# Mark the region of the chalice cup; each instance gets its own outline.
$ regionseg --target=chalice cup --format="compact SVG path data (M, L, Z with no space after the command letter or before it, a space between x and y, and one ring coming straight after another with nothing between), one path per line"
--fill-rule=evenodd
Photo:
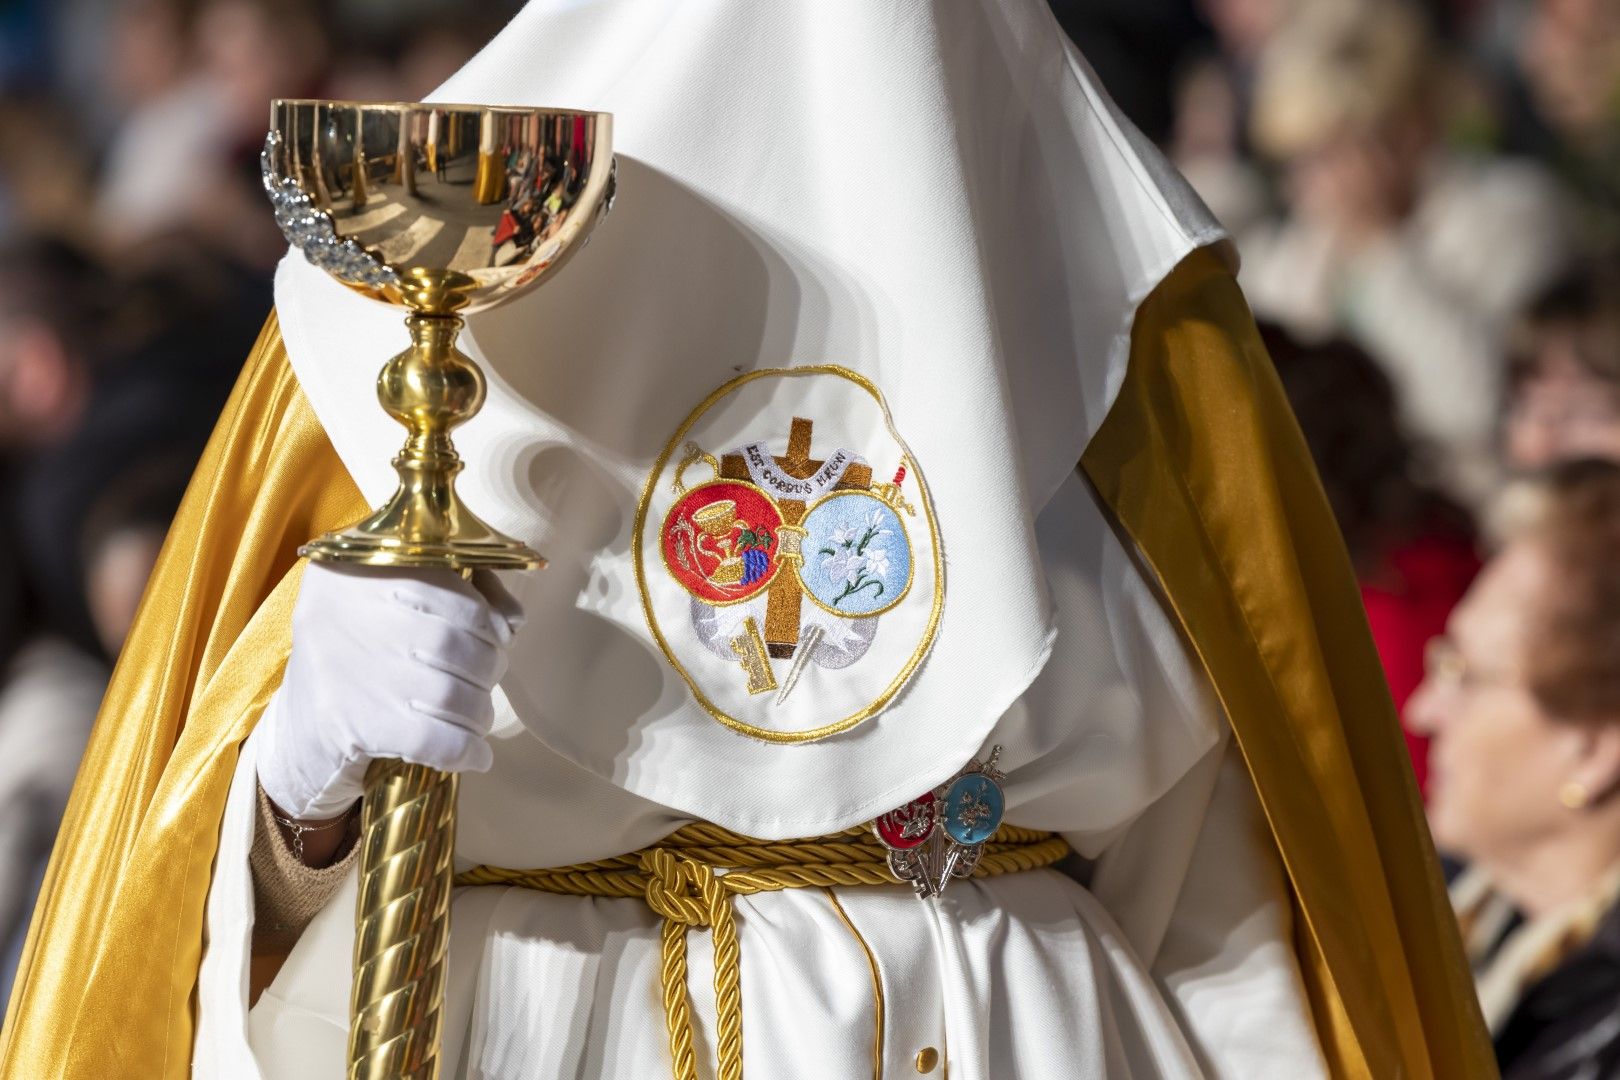
M740 582L744 574L743 559L735 554L732 533L739 523L736 514L736 503L731 500L720 500L706 505L692 513L691 519L709 537L715 541L722 553L722 558L709 578L711 582L724 585L734 585Z
M536 551L484 523L462 502L453 485L462 465L449 433L476 413L484 400L485 381L477 366L454 346L464 315L494 306L538 286L579 250L612 204L615 186L609 114L558 109L277 99L261 161L264 184L283 232L309 261L355 292L403 309L411 345L384 364L376 385L379 401L408 431L403 448L393 460L400 484L388 501L359 523L310 541L299 552L317 561L420 567L522 569L545 565ZM350 1078L437 1077L457 788L455 776L388 759L369 769L363 814L349 1049Z

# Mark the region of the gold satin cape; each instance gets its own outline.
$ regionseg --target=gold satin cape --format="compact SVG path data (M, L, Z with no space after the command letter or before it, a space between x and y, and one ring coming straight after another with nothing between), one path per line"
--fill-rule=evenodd
M1320 1039L1336 1077L1487 1078L1496 1074L1387 690L1367 629L1349 562L1299 433L1229 268L1215 248L1192 253L1142 304L1135 321L1128 372L1118 399L1079 464L1158 584L1228 714L1283 860L1294 898L1297 951ZM177 516L107 693L42 888L0 1040L0 1077L141 1077L181 1080L189 1073L206 892L238 749L278 681L289 649L299 542L360 517L367 509L297 385L273 315L252 352Z

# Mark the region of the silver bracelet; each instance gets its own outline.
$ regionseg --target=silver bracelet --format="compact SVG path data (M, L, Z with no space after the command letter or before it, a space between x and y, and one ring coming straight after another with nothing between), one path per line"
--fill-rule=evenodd
M272 811L272 816L277 823L292 832L291 846L294 855L300 864L304 863L304 848L303 837L305 833L325 831L340 825L348 825L352 815L347 811L337 819L318 825L308 825L282 817Z

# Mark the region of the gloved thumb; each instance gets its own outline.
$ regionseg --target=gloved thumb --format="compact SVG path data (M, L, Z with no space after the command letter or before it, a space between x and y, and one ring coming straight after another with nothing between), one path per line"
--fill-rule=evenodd
M515 635L526 622L526 615L521 604L494 571L480 569L474 573L472 584L486 599L495 611L505 622L511 634Z

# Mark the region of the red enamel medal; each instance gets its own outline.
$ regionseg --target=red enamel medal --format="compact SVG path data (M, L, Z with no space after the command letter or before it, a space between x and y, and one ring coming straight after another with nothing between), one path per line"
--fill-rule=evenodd
M928 840L935 827L937 801L934 795L930 792L880 816L874 823L874 829L881 842L891 850L906 851L920 846Z

